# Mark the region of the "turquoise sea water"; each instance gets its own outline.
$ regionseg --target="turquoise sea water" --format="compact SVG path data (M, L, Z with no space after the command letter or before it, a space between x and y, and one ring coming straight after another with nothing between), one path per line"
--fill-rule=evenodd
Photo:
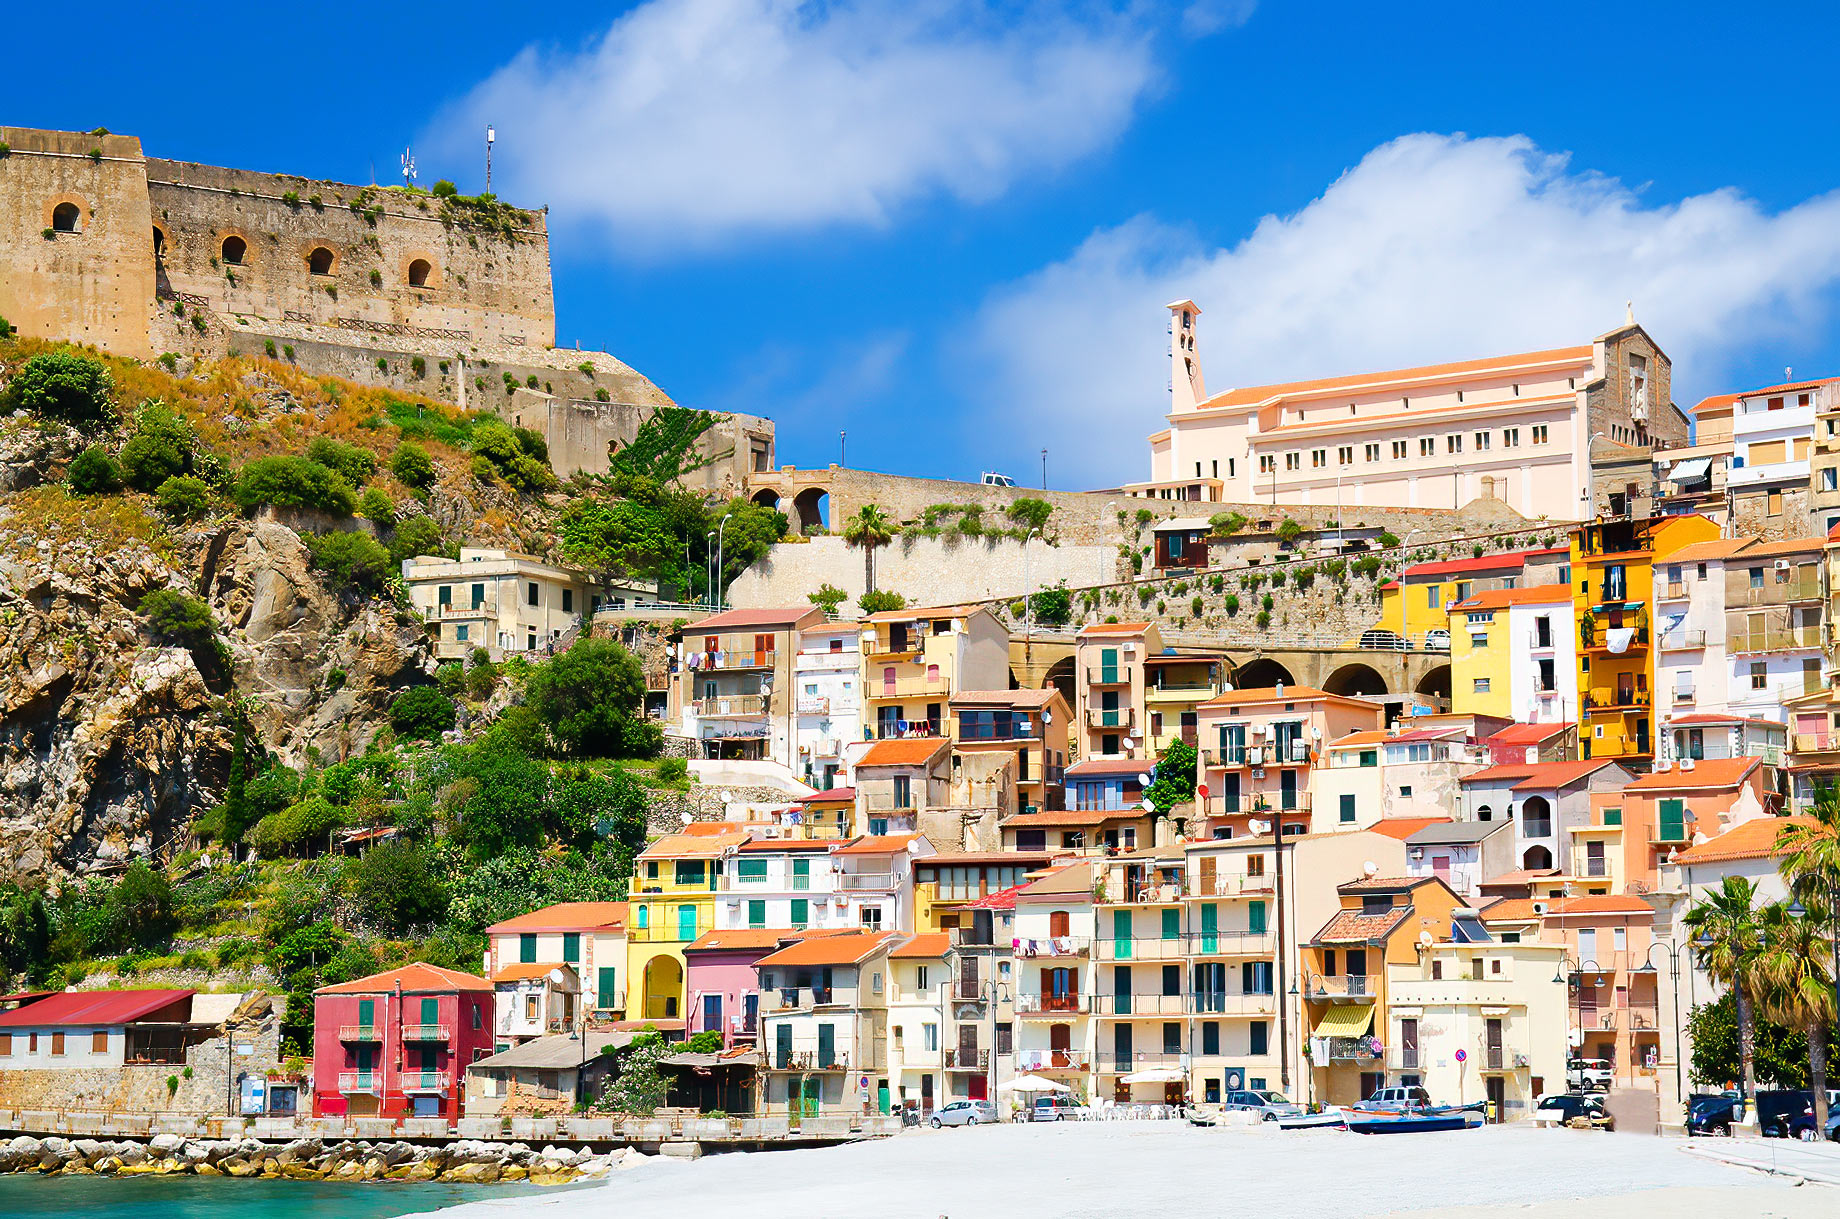
M425 1212L485 1199L554 1191L526 1185L483 1186L434 1183L351 1183L306 1181L144 1176L119 1179L0 1174L0 1217L55 1216L59 1219L304 1219L377 1219Z

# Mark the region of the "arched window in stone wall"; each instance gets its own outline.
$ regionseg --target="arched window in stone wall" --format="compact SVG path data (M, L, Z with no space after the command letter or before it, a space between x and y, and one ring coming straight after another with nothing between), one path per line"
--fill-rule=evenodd
M52 213L52 227L56 232L75 233L79 231L80 210L76 204L67 201L57 204Z
M411 263L408 270L408 282L411 287L425 287L432 269L431 263L427 260L418 258Z
M314 275L330 275L334 262L334 254L329 248L322 246L316 246L309 254L309 272Z
M225 238L222 244L222 261L227 265L243 265L247 252L247 245L243 238L235 235L230 235Z
M156 225L152 230L152 241L154 258L158 259L163 257L166 240L165 233Z

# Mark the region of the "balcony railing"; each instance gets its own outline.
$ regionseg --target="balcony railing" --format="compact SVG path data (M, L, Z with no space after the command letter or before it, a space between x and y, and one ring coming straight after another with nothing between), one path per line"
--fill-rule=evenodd
M1135 714L1133 708L1121 708L1111 709L1089 708L1086 714L1087 725L1092 728L1107 728L1130 729L1135 726Z
M1579 624L1581 646L1587 650L1608 650L1612 633L1622 631L1629 633L1625 650L1647 648L1650 636L1648 622L1640 619L1634 622L1626 621L1622 627L1615 627L1605 620Z
M775 1052L771 1058L771 1069L781 1071L846 1072L852 1069L852 1055L843 1050L833 1050L826 1052L811 1050L795 1050L788 1053ZM864 1063L864 1069L869 1069L871 1064Z
M1188 1065L1188 1056L1178 1050L1142 1051L1127 1054L1101 1053L1094 1056L1095 1069L1101 1073L1114 1074L1124 1074L1146 1069L1186 1069Z
M1702 629L1676 629L1664 633L1660 636L1659 645L1663 650L1691 650L1705 648L1707 640L1707 632Z
M758 717L767 714L769 710L768 696L760 694L736 694L702 698L695 701L695 713L699 718Z
M1187 996L1180 994L1118 992L1098 995L1095 1000L1095 1015L1110 1016L1179 1015L1186 1013Z
M340 1042L374 1042L382 1040L381 1028L375 1024L341 1025L338 1034Z
M1284 743L1231 746L1225 749L1213 748L1202 751L1203 766L1231 768L1297 765L1310 763L1310 750L1306 741L1292 740Z
M1792 751L1798 753L1814 753L1840 751L1840 733L1794 733L1792 740Z
M1367 1037L1332 1037L1318 1040L1327 1042L1326 1051L1328 1061L1350 1061L1369 1062L1381 1059L1383 1051L1376 1051L1374 1039Z
M1277 1002L1274 994L1246 993L1204 990L1191 992L1186 1007L1187 1014L1204 1015L1268 1016L1276 1014Z
M1625 711L1649 708L1652 700L1651 692L1645 689L1594 687L1587 692L1584 700L1587 711Z
M1088 995L1080 993L1058 995L1025 992L1016 996L1014 1009L1018 1014L1056 1016L1086 1014L1092 1009Z
M1166 937L1151 936L1135 937L1095 937L1094 954L1099 961L1161 961L1181 959L1187 955L1187 947L1182 936L1178 935Z
M773 669L777 662L777 650L744 650L709 653L702 653L701 668L707 670Z
M911 632L898 641L890 637L879 637L871 641L867 648L870 655L908 655L923 651L928 636L922 633Z
M892 681L872 675L864 687L864 694L870 698L914 697L947 694L950 690L950 683L944 675L929 677L922 670L914 673L898 673Z
M1374 996L1377 989L1372 975L1317 975L1309 978L1309 997L1314 998L1369 998Z
M1133 677L1131 668L1120 666L1116 667L1086 666L1086 679L1089 685L1129 685L1132 681Z
M406 1071L401 1075L402 1089L405 1094L416 1093L448 1095L452 1085L451 1079L442 1071Z
M832 1005L836 1000L834 989L820 988L779 987L763 990L760 995L760 1011L765 1012L776 1012L802 1010L809 1010L815 1007Z
M1268 957L1274 954L1276 943L1275 936L1269 933L1229 933L1204 931L1187 933L1188 952L1197 956L1231 956Z
M1015 955L1019 958L1078 958L1090 955L1091 941L1086 937L1060 936L1037 939L1018 939L1015 944Z
M1022 1071L1083 1071L1088 1070L1090 1059L1083 1051L1052 1049L1017 1050L1016 1055L1017 1068Z
M347 1095L382 1095L384 1077L382 1071L365 1071L340 1072L338 1076L338 1092Z
M1734 652L1773 652L1794 649L1818 648L1822 645L1821 628L1817 625L1768 627L1754 631L1736 631L1727 633L1727 648Z
M1807 601L1822 600L1819 578L1802 578L1776 582L1767 574L1762 586L1745 585L1738 588L1728 588L1727 604L1755 606L1782 604L1793 601Z
M1501 1046L1484 1047L1480 1055L1481 1061L1480 1069L1487 1071L1499 1071L1504 1069L1507 1061L1507 1054Z
M403 1027L402 1036L404 1041L433 1041L446 1042L450 1040L451 1030L449 1025L437 1024L410 1024Z
M1400 1048L1394 1055L1391 1063L1392 1069L1407 1071L1418 1071L1425 1062L1418 1047Z
M897 878L893 872L875 872L871 873L850 873L840 874L838 878L838 889L851 892L893 890L897 885Z
M988 1049L948 1048L946 1052L946 1070L986 1072L989 1068L990 1054Z

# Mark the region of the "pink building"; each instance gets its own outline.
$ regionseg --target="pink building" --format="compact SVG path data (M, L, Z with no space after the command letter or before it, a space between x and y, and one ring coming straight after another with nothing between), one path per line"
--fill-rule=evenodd
M686 1036L710 1030L722 1033L725 1047L758 1042L759 982L754 966L757 961L802 934L790 929L739 928L705 933L685 948L685 984L689 1000Z
M1197 710L1201 776L1209 795L1195 802L1209 836L1238 837L1248 834L1249 821L1281 818L1286 834L1309 833L1311 822L1311 769L1321 762L1323 745L1360 731L1377 731L1385 725L1382 705L1365 699L1332 694L1308 687L1278 685L1274 688L1231 690L1199 704Z
M314 1116L363 1116L456 1118L462 1114L461 1086L468 1064L493 1054L494 986L485 978L420 963L315 991Z

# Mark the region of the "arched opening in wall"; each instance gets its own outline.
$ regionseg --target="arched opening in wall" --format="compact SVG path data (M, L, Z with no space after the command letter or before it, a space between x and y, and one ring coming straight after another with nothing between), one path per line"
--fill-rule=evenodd
M752 502L756 505L776 510L780 508L780 495L772 488L763 488L755 493L752 497Z
M1548 848L1536 845L1528 849L1523 856L1523 868L1529 870L1544 870L1552 868L1552 855Z
M227 265L236 266L244 264L247 251L246 242L240 236L230 235L223 240L221 253L222 261Z
M828 516L829 510L828 493L824 488L808 487L797 494L794 500L795 526L802 535L828 529Z
M156 225L152 230L152 244L154 257L158 259L163 257L166 240L165 233Z
M1448 700L1451 695L1451 673L1449 665L1439 665L1426 672L1416 685L1414 692L1434 698Z
M1550 803L1543 797L1535 796L1526 800L1520 808L1521 826L1521 834L1523 838L1534 839L1551 837L1553 832Z
M334 264L334 254L328 247L320 246L314 248L309 254L309 273L315 275L330 275Z
M80 210L76 204L67 201L57 204L53 211L51 227L57 232L74 233L79 232Z
M1349 696L1379 696L1387 693L1387 682L1373 667L1363 663L1350 663L1335 670L1325 681L1322 688L1328 693Z
M1294 685L1295 681L1291 673L1281 664L1269 658L1258 657L1237 669L1233 676L1233 687L1240 690L1272 688L1279 684Z
M1055 662L1043 676L1042 689L1053 688L1058 690L1071 708L1075 703L1075 667L1072 655Z
M410 265L408 271L408 284L412 287L426 287L432 270L432 264L427 259L415 259Z

